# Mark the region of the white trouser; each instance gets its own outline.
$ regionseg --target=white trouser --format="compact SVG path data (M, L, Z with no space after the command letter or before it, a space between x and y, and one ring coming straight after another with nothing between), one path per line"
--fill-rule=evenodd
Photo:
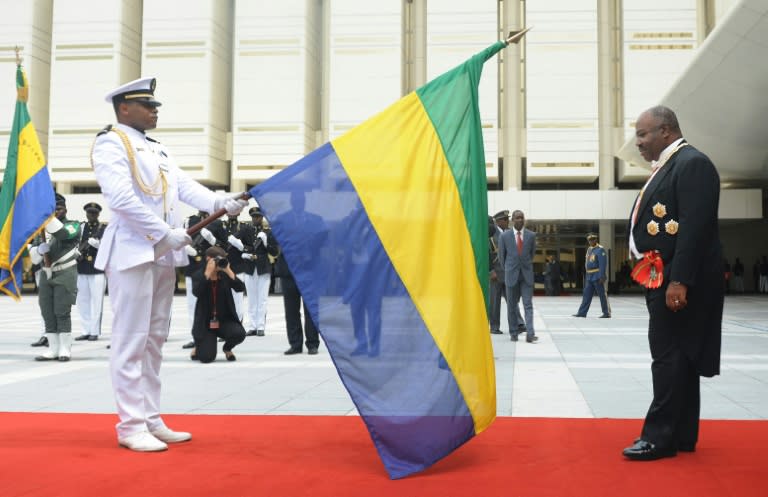
M243 306L243 292L237 292L232 289L232 293L236 311L238 318L241 323L243 322L244 313ZM236 277L242 281L245 282L246 273L237 273Z
M101 327L104 297L106 285L106 279L104 274L78 274L77 285L78 291L76 303L80 313L83 330L83 335L95 336L99 336L101 332Z
M111 378L120 422L116 425L118 438L123 438L145 430L154 430L165 426L159 414L161 386L160 369L162 358L162 347L169 333L171 307L175 283L175 267L146 263L119 272L111 261L106 270L113 313L110 366Z
M191 334L192 332L196 304L197 298L193 293L193 287L192 289L193 282L190 276L185 276L186 299L188 311L187 317L188 321L188 327Z
M245 284L247 292L248 304L248 313L250 324L250 329L265 330L267 308L270 280L270 274L266 273L258 276L255 271L253 275L245 274Z

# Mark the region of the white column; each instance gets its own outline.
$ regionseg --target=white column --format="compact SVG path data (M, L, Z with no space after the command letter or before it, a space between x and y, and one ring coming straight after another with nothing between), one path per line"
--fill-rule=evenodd
M510 45L501 52L502 61L501 100L500 148L503 159L503 190L519 190L522 186L522 158L525 154L525 141L523 137L525 128L525 97L523 87L525 65L522 60L523 49L525 38L518 43ZM518 30L524 27L524 3L520 0L503 0L502 5L503 10L502 31L505 35L514 30Z

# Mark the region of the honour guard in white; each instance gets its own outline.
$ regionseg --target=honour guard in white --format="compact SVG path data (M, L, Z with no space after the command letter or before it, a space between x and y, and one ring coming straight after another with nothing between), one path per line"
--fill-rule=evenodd
M30 255L32 262L42 264L39 286L39 303L45 327L45 334L49 347L47 352L35 358L38 361L69 361L71 354L71 307L75 304L77 295L77 271L76 267L80 234L79 222L67 220L66 215L67 211L65 198L57 192L55 216L46 224L44 236L39 244L30 248Z
M84 206L87 221L82 223L81 240L79 248L80 255L77 264L77 285L78 289L77 302L83 328L83 333L74 340L80 341L85 340L96 341L101 333L101 327L104 297L106 286L106 280L103 271L95 268L94 264L98 250L106 225L100 222L98 218L102 208L98 203L90 202Z
M119 444L134 451L161 451L167 449L167 444L191 440L191 433L173 431L166 426L160 414L162 347L169 333L171 304L176 280L174 267L186 265L188 261L184 247L192 241L183 226L178 202L184 202L200 210L211 212L224 207L230 214L237 215L248 202L216 194L190 178L178 165L165 147L144 133L157 125L159 102L154 98L155 78L140 78L108 92L106 99L114 108L117 124L101 131L95 139L91 158L96 177L112 215L101 242L95 265L106 272L113 313L110 370L119 419L116 429Z

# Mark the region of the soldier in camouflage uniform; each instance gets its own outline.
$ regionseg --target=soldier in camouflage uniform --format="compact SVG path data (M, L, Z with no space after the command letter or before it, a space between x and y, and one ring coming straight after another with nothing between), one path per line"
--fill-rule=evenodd
M48 361L53 360L66 361L70 360L72 339L71 330L71 307L76 303L77 289L77 267L78 247L80 239L80 226L78 222L66 220L67 211L65 197L56 193L56 205L55 218L51 219L45 227L45 241L31 248L30 253L33 263L43 262L42 272L39 287L39 303L45 326L45 332L49 345L48 351L35 359L39 361Z

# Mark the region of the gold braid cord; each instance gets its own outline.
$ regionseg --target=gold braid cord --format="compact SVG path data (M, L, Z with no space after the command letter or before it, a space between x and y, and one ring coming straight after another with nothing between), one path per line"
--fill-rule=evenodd
M144 182L137 169L136 161L132 146L128 137L124 132L118 129L112 128L109 130L116 133L122 142L126 151L132 176L139 189L145 194L151 196L163 196L163 210L167 215L166 200L165 196L168 189L167 179L162 169L157 170L159 173L158 178L153 185L149 186ZM93 149L95 145L95 139L91 148L90 158L93 169ZM158 181L160 184L160 192L155 191L158 186Z

